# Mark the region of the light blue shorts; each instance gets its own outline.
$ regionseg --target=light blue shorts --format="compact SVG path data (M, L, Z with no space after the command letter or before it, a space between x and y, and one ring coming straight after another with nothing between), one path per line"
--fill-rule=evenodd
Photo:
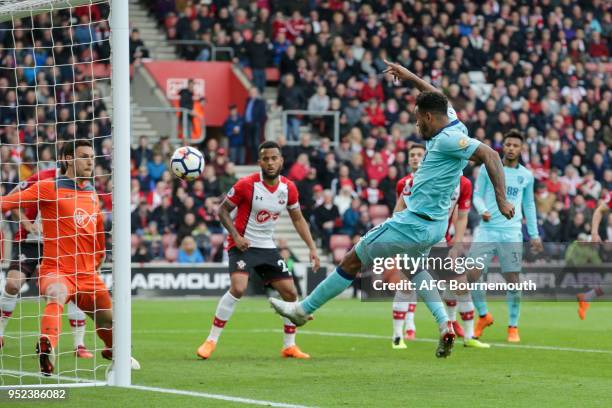
M398 254L406 254L411 257L418 257L427 256L431 247L439 242L444 237L447 226L447 220L427 220L420 217L408 210L404 210L395 214L384 222L366 233L355 246L355 251L364 267L369 268L373 263L375 258L386 258L393 257Z
M520 272L522 268L523 242L523 236L521 230L513 229L508 230L488 228L483 228L481 224L475 231L472 245L468 256L475 259L481 257L485 266L483 273L487 272L489 264L494 256L498 257L502 273Z

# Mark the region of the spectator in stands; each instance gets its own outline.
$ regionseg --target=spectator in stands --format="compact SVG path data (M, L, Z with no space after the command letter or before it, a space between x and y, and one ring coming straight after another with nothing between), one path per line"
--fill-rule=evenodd
M278 89L277 104L283 108L283 110L303 110L306 106L306 99L301 88L295 84L295 79L293 75L289 74L283 78L283 84ZM297 115L289 115L287 119L287 127L285 135L289 141L298 141L300 138L300 131L301 121Z
M231 188L238 180L236 176L235 167L234 162L228 162L225 166L223 174L219 178L219 189L222 194L227 193Z
M245 155L244 120L238 112L238 107L234 104L229 106L230 113L223 126L225 135L229 140L230 160L235 163L241 165L245 163Z
M130 63L132 64L136 62L140 63L141 59L145 59L149 58L149 50L145 47L144 43L140 37L139 29L135 28L131 30L129 46L130 58Z
M220 187L220 182L216 175L214 168L210 166L206 166L204 173L204 193L206 197L217 197L221 195L222 191Z
M322 241L322 248L327 251L329 247L329 239L334 232L340 216L338 208L333 202L334 196L330 190L325 190L323 194L323 203L314 209L313 213L314 225L316 228L316 234Z
M180 248L178 254L177 262L184 264L203 263L205 259L197 247L194 238L190 236L186 236L182 239Z
M187 129L182 129L183 137L187 140L191 139L192 124L191 120L191 116L188 114L193 110L194 104L194 98L195 84L193 79L189 79L186 87L182 89L178 92L179 98L179 107L185 111L181 112L180 120L180 124L187 123ZM184 116L188 116L185 119Z
M149 141L147 136L142 135L139 139L139 144L137 148L132 150L131 154L132 158L135 162L137 167L141 167L142 165L146 166L148 162L152 160L153 156L152 151L149 146Z
M153 211L150 218L157 223L159 230L164 233L175 233L177 230L178 219L178 215L176 210L173 206L171 197L166 196L162 200L162 204Z
M148 173L153 183L157 183L161 179L164 172L167 171L167 164L163 159L161 154L157 153L153 155L152 160L147 163L147 167Z
M255 163L258 158L258 149L259 145L262 141L263 130L267 119L266 108L266 102L260 98L258 88L252 86L249 91L249 97L246 102L245 106L244 127L249 154L248 159L249 163Z
M307 175L310 169L310 162L308 157L305 153L301 153L298 157L296 161L291 168L288 174L289 179L295 182L299 182L303 180Z
M246 44L245 48L246 56L249 62L249 65L252 71L253 81L254 85L262 95L266 84L266 74L265 70L268 65L270 58L270 46L265 41L264 31L258 29L252 41Z
M153 258L152 254L150 252L144 242L140 242L142 243L139 243L135 253L132 256L132 262L137 263L146 263L150 262Z

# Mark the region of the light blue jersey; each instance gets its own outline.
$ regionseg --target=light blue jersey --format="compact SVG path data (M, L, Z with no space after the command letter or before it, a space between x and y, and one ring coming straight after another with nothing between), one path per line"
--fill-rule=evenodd
M451 195L459 183L464 168L468 161L480 144L478 140L469 137L467 129L463 123L459 121L453 108L449 107L448 113L449 123L432 138L426 142L426 154L418 170L415 174L412 188L409 195L405 196L407 210L419 214L425 215L434 220L447 220L451 201Z
M516 168L504 167L504 171L506 184L506 199L513 204L515 208L515 213L514 217L508 220L501 214L497 205L494 188L484 165L482 165L476 183L473 198L474 206L480 215L487 211L491 214L491 219L487 222L481 222L479 228L487 230L492 229L521 230L523 216L524 214L527 224L527 228L530 238L534 238L538 237L538 233L535 202L534 199L534 179L533 174L522 165L518 165Z

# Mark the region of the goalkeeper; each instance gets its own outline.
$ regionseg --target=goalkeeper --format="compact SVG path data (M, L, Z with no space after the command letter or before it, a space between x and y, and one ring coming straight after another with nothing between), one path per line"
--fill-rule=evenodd
M37 206L26 209L16 209L11 212L13 216L20 221L19 229L15 235L13 243L12 260L7 272L6 283L0 294L0 350L4 344L4 332L17 303L19 292L27 279L35 277L41 258L42 243L40 233L40 219ZM76 356L80 358L93 358L93 354L88 351L84 344L85 328L85 314L72 302L68 302L68 316L74 339L74 347ZM62 161L62 168L51 168L37 172L19 184L11 193L21 190L25 190L37 181L48 179L53 179L65 171Z
M112 304L109 292L98 272L105 256L105 231L98 198L91 181L94 167L94 150L90 141L82 140L65 143L62 153L65 163L65 175L52 180L40 180L27 189L0 198L0 211L38 206L42 218L43 258L39 271L39 291L48 300L41 320L41 332L37 350L42 375L51 375L54 368L54 350L57 346L61 326L60 321L64 306L69 301L74 301L81 310L94 320L97 333L107 347L102 352L102 357L112 360ZM133 361L133 366L137 369L137 362Z

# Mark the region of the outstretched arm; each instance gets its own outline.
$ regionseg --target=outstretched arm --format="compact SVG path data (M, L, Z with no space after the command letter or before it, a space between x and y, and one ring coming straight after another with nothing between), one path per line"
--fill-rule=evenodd
M54 188L49 188L51 186L49 181L43 181L35 184L24 190L20 190L5 196L0 196L0 212L4 212L9 210L32 207L37 205L39 200L52 200L56 197L51 197L54 193Z
M406 81L412 82L417 89L422 92L440 92L440 90L435 87L431 84L423 80L406 68L399 64L390 62L385 59L384 61L388 68L383 72L393 75L396 79Z
M507 219L511 219L514 215L514 206L506 200L506 190L505 179L502 162L497 152L496 152L488 146L484 144L480 144L470 159L478 163L483 163L487 171L490 180L494 188L497 204L500 211Z

